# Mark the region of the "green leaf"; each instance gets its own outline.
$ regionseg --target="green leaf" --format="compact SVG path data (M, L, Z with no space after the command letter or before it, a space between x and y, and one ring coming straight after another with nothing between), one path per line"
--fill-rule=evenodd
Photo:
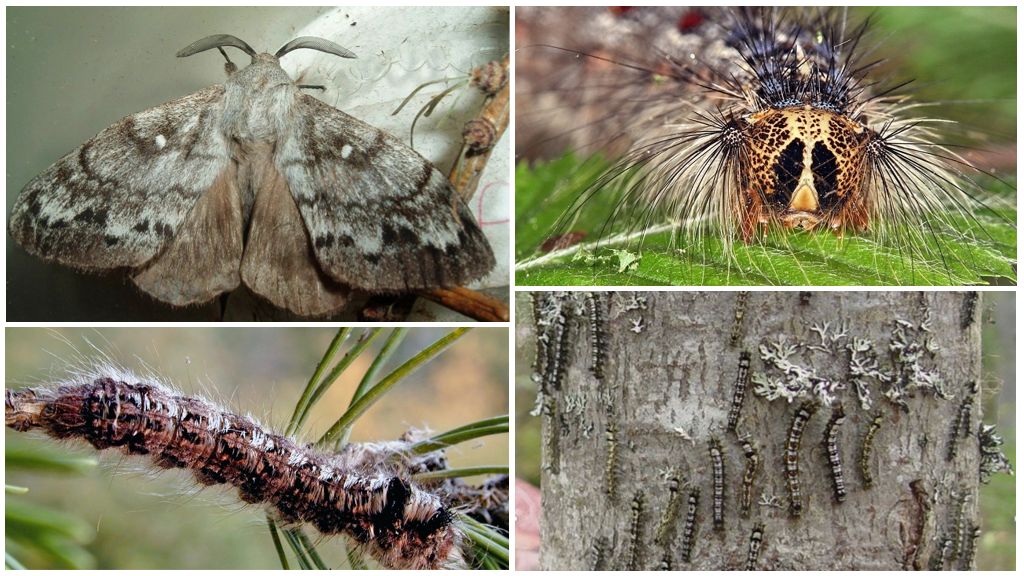
M735 286L764 285L836 286L851 285L963 285L1016 283L1016 227L1015 194L1012 187L994 180L986 186L997 208L979 209L970 216L949 214L929 228L889 230L888 234L900 242L884 242L867 234L839 237L828 231L769 233L750 244L735 241L728 252L722 239L710 236L688 242L669 224L658 224L634 234L608 228L607 216L621 191L610 185L602 194L608 194L607 209L582 210L563 230L585 235L583 243L544 254L540 248L551 239L556 222L609 164L597 158L581 163L570 155L561 159L529 168L523 164L517 167L517 216L531 219L517 222L517 284L527 286L553 285L614 286L714 285Z

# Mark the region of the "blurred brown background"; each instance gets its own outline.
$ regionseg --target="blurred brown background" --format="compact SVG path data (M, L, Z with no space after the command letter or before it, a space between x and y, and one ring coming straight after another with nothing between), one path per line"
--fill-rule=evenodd
M280 566L267 529L262 507L241 505L234 491L223 487L199 489L184 471L153 472L142 457L125 457L115 451L100 453L78 443L58 443L36 434L19 434L6 430L6 446L57 448L71 455L100 456L101 466L84 475L59 475L10 471L5 483L30 488L29 494L5 497L30 500L79 517L95 531L86 549L94 555L96 568L269 569ZM137 373L158 373L182 392L200 394L238 412L249 413L269 426L281 429L337 329L329 328L266 328L56 329L12 328L6 330L6 386L52 383L70 368L83 368L107 358ZM405 379L358 420L351 438L355 442L395 439L411 427L427 428L438 432L508 412L508 330L477 328L466 334L435 359ZM386 329L344 374L311 414L303 439L315 439L343 413L360 378L388 336ZM448 451L452 467L508 464L507 434L469 442ZM451 330L414 327L381 373L382 376ZM342 564L341 546L330 546L336 539L327 539L318 546L330 567ZM32 563L33 557L20 557L31 568L60 566Z

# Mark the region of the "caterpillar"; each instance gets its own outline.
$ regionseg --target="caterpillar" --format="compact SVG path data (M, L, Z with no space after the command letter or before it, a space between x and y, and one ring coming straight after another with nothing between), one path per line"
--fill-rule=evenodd
M760 469L760 455L748 435L740 439L742 449L747 460L742 481L742 488L740 498L740 505L741 515L748 517L752 508L753 494L753 486L756 476Z
M631 516L629 540L628 555L627 553L629 570L639 570L642 565L642 532L644 509L645 504L643 492L637 491L634 496L631 506Z
M790 515L795 518L800 517L803 509L802 497L799 476L799 450L803 433L810 418L816 413L818 406L812 401L805 401L799 407L793 418L786 441L784 458L786 483L790 499Z
M698 528L699 515L699 504L701 491L699 487L693 487L690 491L687 500L687 512L684 525L680 547L680 554L683 563L691 563Z
M926 532L931 521L931 517L932 511L930 497L922 479L916 479L910 482L911 492L918 509L915 526L916 532L914 539L915 544L909 556L909 566L915 570L922 570L921 559L920 559L926 536Z
M598 381L602 381L604 377L604 361L607 353L606 346L606 323L603 305L603 300L599 295L589 291L585 296L586 309L589 327L591 354L591 372Z
M608 552L608 541L604 536L596 538L592 546L591 551L592 559L591 570L596 571L607 570Z
M619 468L618 453L618 449L617 426L614 420L609 419L606 429L605 437L606 441L605 482L605 490L606 494L610 500L615 501L617 497Z
M724 462L721 444L717 438L712 437L709 441L709 451L712 467L713 482L712 503L712 512L713 528L716 532L724 530L725 477Z
M799 291L799 304L802 306L806 306L810 304L813 296L813 293L809 291Z
M859 464L864 487L870 489L873 485L873 477L870 465L870 458L875 437L883 422L883 413L880 411L875 413L869 425L862 442Z
M756 570L757 561L760 553L765 528L763 523L759 522L754 525L750 538L746 563L745 570L750 571Z
M961 326L962 330L966 330L968 328L974 323L979 296L979 292L968 292L964 294L962 307L961 308Z
M981 528L977 525L973 525L965 538L963 554L961 559L960 570L972 570L974 566L977 544L981 534Z
M738 343L742 335L743 319L745 314L749 293L745 291L739 291L736 296L736 301L734 315L734 321L730 336L730 346L735 347Z
M542 398L542 408L541 413L544 419L542 427L542 439L544 447L544 458L543 469L554 474L559 474L561 457L560 440L560 432L557 397L546 393Z
M160 468L189 469L201 485L227 484L236 487L243 502L267 505L281 521L290 524L310 524L325 535L346 534L366 549L383 567L391 569L433 569L460 567L463 536L451 509L434 493L427 491L384 464L396 454L373 454L358 450L356 445L341 454L326 453L265 429L251 419L225 411L202 399L180 395L159 384L114 372L53 387L9 389L5 392L6 426L20 432L37 429L56 439L80 439L100 450L116 448L129 455L146 455Z
M961 487L958 495L954 498L953 515L950 524L950 529L952 542L952 546L949 557L950 562L955 562L960 558L965 532L965 522L966 508L970 495L965 486Z
M666 546L670 537L681 507L681 494L678 476L674 476L669 479L669 499L660 521L656 530L655 543L659 546Z
M1005 221L978 182L987 175L945 142L935 119L919 117L920 107L906 92L907 82L872 78L881 63L869 55L870 25L850 17L846 9L721 7L533 8L517 11L517 153L522 157L543 157L580 149L618 158L572 198L554 228L555 237L568 231L601 236L590 247L653 243L662 231L668 242L692 254L713 237L731 254L735 243L767 242L796 230L826 230L838 235L866 235L905 257L917 259L957 258L936 234L962 232L973 245L986 243L984 228L990 220Z
M949 558L953 543L950 537L944 535L939 541L937 546L930 559L928 569L930 571L938 571L943 569Z
M734 386L732 402L728 416L727 430L731 432L735 432L746 394L747 388L749 384L750 353L745 350L740 353L739 362L736 379Z
M977 392L977 386L976 382L972 382L967 385L967 391L959 406L955 417L952 422L947 448L946 458L947 462L951 462L956 458L958 450L958 446L960 438L969 436L971 429L971 415L974 405L974 399Z
M663 555L658 568L659 571L669 571L673 570L673 564L671 552L670 550L666 550Z
M845 422L845 415L843 405L839 404L832 410L832 415L826 426L824 441L833 489L833 496L836 502L841 503L845 501L847 495L843 473L842 460L838 437L839 427Z

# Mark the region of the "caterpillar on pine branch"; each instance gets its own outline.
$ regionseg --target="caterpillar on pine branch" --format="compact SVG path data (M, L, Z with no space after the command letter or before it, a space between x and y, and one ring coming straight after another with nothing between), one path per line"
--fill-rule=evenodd
M573 199L554 227L553 239L575 234L599 237L587 249L612 244L641 244L661 232L671 231L671 242L688 251L709 237L720 239L729 255L737 238L747 245L790 230L828 230L837 235L864 235L904 257L940 262L949 274L951 266L971 264L940 241L946 233L978 245L991 240L981 218L1015 227L981 186L981 181L999 178L971 162L941 129L952 122L920 115L923 107L906 88L910 79L876 77L886 60L871 55L870 21L852 22L845 9L726 7L534 8L517 11L517 30L522 30L517 69L517 157L544 157L570 149L616 159Z
M339 453L328 453L267 430L250 418L226 411L202 399L180 395L158 383L111 371L57 386L5 390L5 426L20 432L37 429L56 439L83 440L99 450L116 448L129 455L145 455L158 467L189 469L201 485L227 484L237 488L243 502L266 505L284 524L309 524L325 535L344 534L356 542L384 567L392 569L434 569L462 567L463 536L452 509L437 493L418 485L408 477L412 472L447 466L433 454L403 461L402 443L351 444ZM495 486L475 491L453 484L447 488L453 501L465 503L477 498L493 498L502 488L499 481Z

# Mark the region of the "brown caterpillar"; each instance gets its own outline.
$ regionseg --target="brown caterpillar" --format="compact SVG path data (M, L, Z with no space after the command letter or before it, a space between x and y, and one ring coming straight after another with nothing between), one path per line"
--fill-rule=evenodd
M747 571L755 571L758 558L760 553L764 531L764 524L759 522L754 525L751 535L748 550L748 554L745 569Z
M874 439L883 422L883 414L879 411L873 416L863 440L861 448L860 467L862 477L865 489L873 487L873 477L870 466L870 457L873 446Z
M739 363L736 380L734 386L734 392L732 402L728 416L727 430L731 432L735 432L746 394L747 388L749 384L750 353L745 350L740 353Z
M339 454L326 453L266 430L249 418L227 412L201 399L180 395L162 386L123 374L102 376L49 388L7 389L5 396L6 425L19 432L38 429L57 439L83 439L98 449L118 448L128 455L148 455L158 467L190 469L198 482L205 485L226 484L236 487L243 502L268 505L285 524L309 523L325 535L346 534L366 549L383 567L391 569L433 569L462 567L462 535L453 514L437 495L425 490L383 464L393 455L371 455L354 445Z
M756 448L748 435L740 439L742 450L747 461L743 477L741 494L740 499L740 507L741 513L744 517L748 517L752 506L753 494L753 484L756 476L760 469L760 456Z
M669 481L669 499L656 531L655 542L658 546L665 546L668 542L670 536L681 507L681 494L679 488L679 477L673 476Z
M785 448L785 473L790 499L790 513L792 517L800 517L802 513L802 498L799 477L799 450L803 433L809 420L817 410L817 404L811 401L805 401L798 409L792 421Z
M739 291L736 297L736 305L734 315L734 321L730 336L730 346L735 347L738 343L742 336L743 319L745 314L749 292L745 291Z
M721 444L716 437L709 440L709 453L712 465L713 483L712 503L713 521L713 528L716 532L724 530L725 473L724 468L724 461Z
M837 503L845 501L847 495L843 473L841 453L838 438L839 427L845 422L845 414L842 404L838 404L833 410L832 415L826 427L824 440L833 488L833 495Z
M687 564L691 562L694 545L699 521L698 514L700 495L700 491L699 487L695 487L690 490L687 502L687 513L682 536L681 549L681 553L682 561Z
M644 510L644 499L643 492L637 491L632 502L631 511L630 535L628 553L628 570L639 570L642 565L641 545Z

